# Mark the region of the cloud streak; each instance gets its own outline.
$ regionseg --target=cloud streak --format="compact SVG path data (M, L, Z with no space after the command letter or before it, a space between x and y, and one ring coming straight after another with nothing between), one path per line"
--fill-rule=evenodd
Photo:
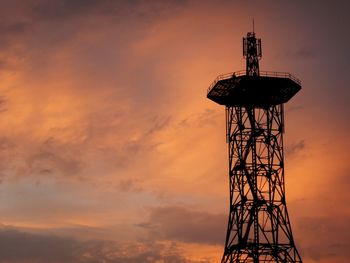
M51 262L54 263L126 263L147 262L151 263L158 262L183 263L207 263L206 259L200 260L191 260L186 258L175 243L146 243L148 242L130 244L126 243L122 244L113 242L102 241L96 240L82 241L72 238L62 237L51 235L41 235L22 232L15 229L3 227L0 231L0 262L37 263Z
M192 210L181 206L170 206L166 207L151 208L148 222L139 225L147 229L152 236L167 240L171 240L183 242L213 244L223 244L224 240L225 229L227 218L227 216L223 214L218 214L201 211Z

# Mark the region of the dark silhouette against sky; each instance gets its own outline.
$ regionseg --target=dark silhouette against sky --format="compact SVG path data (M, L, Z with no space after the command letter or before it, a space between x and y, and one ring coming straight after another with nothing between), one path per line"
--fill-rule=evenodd
M0 262L63 262L67 263L94 262L142 262L207 263L218 262L222 254L227 219L228 191L224 110L206 99L206 89L218 74L246 68L241 45L242 36L251 29L251 20L255 18L255 30L263 40L263 58L260 69L292 72L302 80L303 89L285 108L286 128L285 147L287 202L296 242L305 263L344 262L350 257L349 154L349 68L349 3L345 1L178 1L39 0L0 1L0 155L1 159L0 212Z

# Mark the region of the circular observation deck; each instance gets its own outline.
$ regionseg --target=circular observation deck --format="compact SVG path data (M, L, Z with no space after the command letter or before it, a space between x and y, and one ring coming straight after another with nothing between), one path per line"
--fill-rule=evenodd
M288 102L301 88L301 84L300 80L288 73L281 72L261 71L259 76L248 76L245 71L238 71L236 72L220 75L219 75L208 89L207 98L221 105L230 106L246 106L261 107L263 108Z

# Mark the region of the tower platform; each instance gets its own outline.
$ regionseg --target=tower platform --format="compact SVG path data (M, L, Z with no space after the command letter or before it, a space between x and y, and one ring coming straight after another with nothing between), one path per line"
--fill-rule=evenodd
M263 108L274 105L285 103L291 99L301 88L301 84L300 80L288 73L267 71L260 71L260 76L252 76L246 75L246 71L238 71L236 72L220 75L219 75L208 89L207 98L219 104L227 106L250 106Z

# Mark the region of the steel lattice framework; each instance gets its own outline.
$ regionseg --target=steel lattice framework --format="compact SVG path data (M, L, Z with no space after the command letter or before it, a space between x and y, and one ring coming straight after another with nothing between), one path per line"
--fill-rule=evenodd
M225 247L222 263L241 262L303 262L295 246L286 205L284 171L283 132L284 132L283 103L286 102L300 90L300 81L286 73L267 74L260 77L259 65L258 61L261 57L261 40L255 38L255 33L251 31L243 41L243 53L247 62L246 75L232 74L218 77L210 88L208 94L208 98L218 103L226 106L226 127L229 152L230 207Z

